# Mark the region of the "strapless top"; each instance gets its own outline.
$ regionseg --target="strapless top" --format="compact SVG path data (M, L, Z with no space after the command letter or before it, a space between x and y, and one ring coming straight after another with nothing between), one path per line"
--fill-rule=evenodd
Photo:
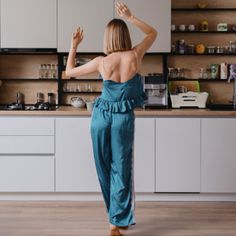
M106 110L115 113L119 112L120 113L126 112L131 110L135 108L135 107L139 107L143 106L145 101L147 98L146 94L144 93L143 86L142 76L140 74L136 74L133 78L125 82L118 82L111 80L103 80L103 85L102 94L95 100L94 107L97 107L103 110Z

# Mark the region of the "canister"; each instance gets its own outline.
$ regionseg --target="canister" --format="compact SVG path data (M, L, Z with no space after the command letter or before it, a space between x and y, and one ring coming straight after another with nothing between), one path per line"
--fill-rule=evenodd
M207 20L202 20L200 23L200 30L203 31L208 31L208 25L209 25Z
M211 64L210 69L211 67L211 79L217 79L219 74L219 64Z
M208 46L207 49L207 53L210 54L214 54L215 52L215 46Z
M184 54L185 52L185 46L186 48L185 44L185 40L183 39L179 40L178 41L178 50L179 54Z
M190 44L187 46L187 50L189 52L187 53L194 54L195 50L195 48L194 44Z
M227 63L224 62L220 64L220 78L223 79L227 79L228 77L228 67Z
M217 46L216 51L217 54L221 54L224 53L224 48L220 46Z

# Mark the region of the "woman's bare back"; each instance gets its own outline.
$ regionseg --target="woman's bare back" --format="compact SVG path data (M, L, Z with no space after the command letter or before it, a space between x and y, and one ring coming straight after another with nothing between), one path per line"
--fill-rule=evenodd
M134 50L128 50L130 51L119 52L115 52L101 59L100 72L104 80L111 80L119 83L123 83L133 78L133 77L139 70L139 63L136 55Z

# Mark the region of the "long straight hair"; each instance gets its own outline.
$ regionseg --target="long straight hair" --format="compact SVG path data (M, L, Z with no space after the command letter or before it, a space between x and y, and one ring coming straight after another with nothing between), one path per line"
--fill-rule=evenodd
M114 52L121 51L126 51L131 49L132 47L132 45L129 31L127 25L123 20L119 19L113 19L107 24L104 35L104 52L106 55L110 54Z

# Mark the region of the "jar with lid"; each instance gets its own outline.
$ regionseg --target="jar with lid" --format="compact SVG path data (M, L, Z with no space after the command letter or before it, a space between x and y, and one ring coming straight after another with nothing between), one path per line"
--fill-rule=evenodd
M191 54L194 54L195 50L195 45L193 44L188 44L187 47L187 52Z
M217 79L219 76L219 65L217 64L211 64L210 69L211 67L211 79Z
M173 44L171 46L171 51L172 53L176 53L176 46L177 45Z
M179 40L178 41L178 53L180 54L184 54L186 49L185 40L183 39Z
M236 52L236 47L235 43L234 43L231 41L229 41L229 45L227 47L228 53L232 54Z
M51 107L54 103L55 105L54 98L54 93L49 92L48 95L48 103Z
M203 32L208 31L208 28L209 24L207 20L202 20L200 23L200 31L205 31Z
M220 46L217 46L216 51L217 54L221 54L224 53L224 48Z
M206 68L200 68L199 80L200 79L208 79L208 75L207 70Z
M210 54L214 54L215 52L215 46L207 46L207 53Z

